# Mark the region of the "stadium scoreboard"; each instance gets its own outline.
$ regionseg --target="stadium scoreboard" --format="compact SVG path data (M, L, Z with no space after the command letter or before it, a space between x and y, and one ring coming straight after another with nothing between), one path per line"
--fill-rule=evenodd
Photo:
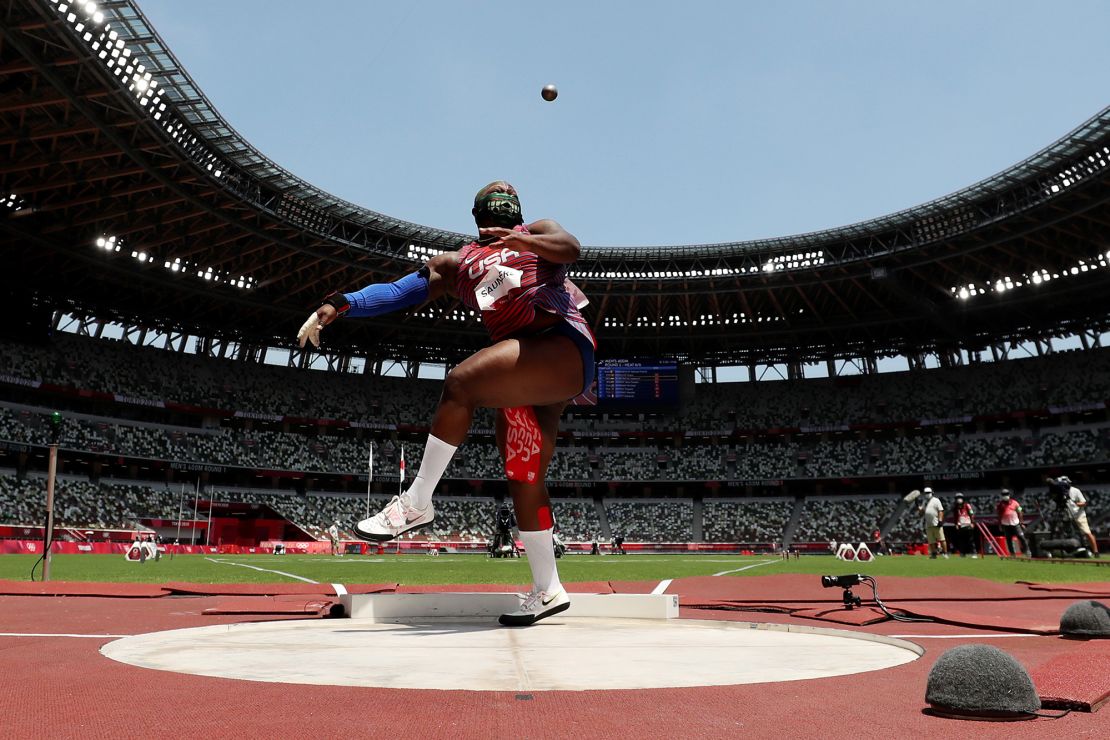
M676 362L658 361L606 360L599 363L597 369L597 397L599 405L658 406L677 406L679 402L678 366Z

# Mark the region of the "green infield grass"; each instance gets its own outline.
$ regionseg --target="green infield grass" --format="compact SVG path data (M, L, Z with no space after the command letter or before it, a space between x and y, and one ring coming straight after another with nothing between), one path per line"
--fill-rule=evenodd
M489 583L524 584L531 581L526 559L493 559L480 555L387 555L334 557L329 555L187 555L140 563L128 562L120 555L78 555L55 555L52 560L51 580L160 583L171 582L217 583L281 582L364 583L441 584ZM875 576L927 577L936 575L976 577L1001 582L1095 582L1110 579L1110 567L1079 563L1008 561L991 556L977 560L958 558L931 560L922 556L880 557L869 563L846 563L829 556L808 556L786 562L774 556L679 555L567 556L559 561L560 576L564 582L597 581L647 581L720 574L729 577L761 576L785 573L828 574L862 573ZM0 557L0 579L27 581L37 557L30 555L4 555Z

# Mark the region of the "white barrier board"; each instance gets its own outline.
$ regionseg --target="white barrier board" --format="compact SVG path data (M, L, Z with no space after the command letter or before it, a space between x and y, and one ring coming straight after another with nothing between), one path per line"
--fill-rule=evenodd
M514 593L413 593L409 594L343 594L340 599L346 616L361 619L384 620L415 618L446 618L495 617L518 608L521 596ZM570 594L571 606L558 617L593 617L647 619L672 619L678 617L678 596L673 594L576 594Z

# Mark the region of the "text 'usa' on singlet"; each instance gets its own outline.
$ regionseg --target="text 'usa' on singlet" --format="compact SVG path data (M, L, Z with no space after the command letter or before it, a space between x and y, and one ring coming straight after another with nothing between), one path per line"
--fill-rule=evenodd
M492 248L473 242L459 250L459 262L455 285L457 294L465 306L479 311L491 339L495 342L515 334L531 325L539 310L560 316L591 341L596 349L596 342L580 309L589 303L584 294L566 277L567 265L552 263L531 252L519 252L503 247ZM518 226L515 230L528 233L524 227Z

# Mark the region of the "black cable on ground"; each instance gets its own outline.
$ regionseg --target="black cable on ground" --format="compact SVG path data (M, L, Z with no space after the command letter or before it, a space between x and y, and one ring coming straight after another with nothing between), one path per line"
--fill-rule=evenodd
M904 622L934 622L937 621L931 618L910 617L893 613L886 606L880 599L878 593L876 580L870 576L862 576L860 580L867 583L871 588L873 592L873 599L882 612L887 616L897 621Z

